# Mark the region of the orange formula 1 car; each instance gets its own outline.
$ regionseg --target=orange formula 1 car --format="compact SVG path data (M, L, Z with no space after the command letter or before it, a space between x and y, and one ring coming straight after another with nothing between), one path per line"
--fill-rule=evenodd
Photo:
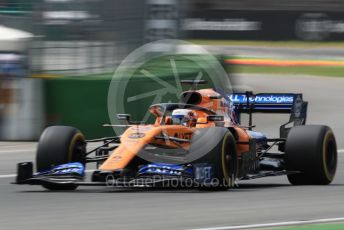
M37 173L33 173L33 162L19 163L16 184L41 185L50 190L72 190L81 185L100 185L118 187L184 186L211 189L225 189L235 186L237 181L269 176L286 175L292 185L316 184L323 185L330 184L335 175L337 162L337 149L334 135L330 127L319 125L305 125L307 112L307 102L303 101L302 94L280 94L266 93L253 95L251 92L226 94L214 89L193 90L182 92L180 103L166 103L151 105L150 112L156 117L154 125L131 121L129 114L117 114L118 119L124 121L127 128L122 135L86 141L82 133L77 128L62 126L54 126L46 128L39 140L36 158ZM261 132L253 131L252 114L257 113L289 113L290 117L289 121L280 127L280 136L276 138L269 138ZM89 182L85 181L85 164L94 162L98 165ZM249 118L249 126L243 126L240 121L241 113L247 113ZM101 142L99 147L87 152L86 144L92 142ZM191 84L200 84L204 81L182 81Z

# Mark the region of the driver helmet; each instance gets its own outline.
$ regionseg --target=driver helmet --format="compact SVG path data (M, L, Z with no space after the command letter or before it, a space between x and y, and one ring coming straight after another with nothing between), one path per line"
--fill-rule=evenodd
M174 109L172 113L172 122L173 124L177 124L191 127L194 122L197 121L197 117L195 113L191 110L187 109Z

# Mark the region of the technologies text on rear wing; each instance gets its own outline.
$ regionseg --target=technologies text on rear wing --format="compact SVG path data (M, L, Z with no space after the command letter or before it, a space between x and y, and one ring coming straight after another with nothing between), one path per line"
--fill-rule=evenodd
M303 95L299 93L264 93L254 94L248 91L244 93L236 93L227 95L227 99L233 104L236 116L239 124L240 122L242 113L246 113L250 115L249 122L249 127L253 126L252 125L252 114L257 113L267 113L286 114L290 114L289 121L280 127L280 138L286 138L289 131L291 127L286 126L294 126L303 125L306 123L308 102L303 101Z

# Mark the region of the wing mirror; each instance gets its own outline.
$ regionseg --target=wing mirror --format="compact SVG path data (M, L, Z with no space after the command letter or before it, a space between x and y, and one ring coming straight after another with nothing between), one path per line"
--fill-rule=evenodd
M129 114L117 114L117 119L121 121L127 121L129 124L131 117L131 115Z
M207 121L210 122L210 121L213 122L220 122L224 121L224 116L220 115L208 115L207 117Z
M206 121L202 119L202 121L200 122L195 123L197 124L207 124L209 122L223 122L224 120L224 116L220 115L208 115L206 119Z

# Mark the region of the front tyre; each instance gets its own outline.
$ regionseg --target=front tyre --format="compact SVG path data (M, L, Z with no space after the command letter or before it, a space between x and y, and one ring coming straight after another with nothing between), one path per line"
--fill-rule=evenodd
M226 190L230 187L233 186L236 178L237 166L236 148L236 143L235 139L232 134L228 129L220 127L214 127L210 128L199 129L195 134L192 139L190 149L190 154L200 154L200 158L191 163L205 163L209 164L213 166L213 177L214 183L209 186L204 186L200 185L198 188L201 190ZM211 147L211 150L205 153L201 153L205 149L203 145L207 145Z
M46 171L51 169L55 166L71 162L79 162L85 165L85 157L86 149L84 137L82 133L77 129L73 127L63 126L50 126L43 131L39 140L36 156L36 166L38 172ZM57 185L53 185L44 185L44 187L50 190L73 190L78 187L74 185Z
M294 185L329 185L333 180L335 175L337 164L337 149L335 137L331 129L327 126L313 125L308 125L306 126L297 126L292 128L289 133L286 142L285 150L286 156L286 166L288 171L299 171L302 173L288 175L289 182Z

